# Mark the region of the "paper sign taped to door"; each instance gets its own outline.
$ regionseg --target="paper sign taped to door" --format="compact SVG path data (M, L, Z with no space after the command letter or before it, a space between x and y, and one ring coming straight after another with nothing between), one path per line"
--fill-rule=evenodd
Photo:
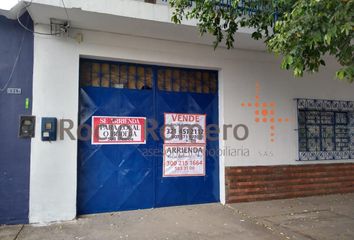
M176 113L165 113L164 118L165 118L164 137L164 143L171 143L175 144L177 143L186 144L190 143L195 144L206 144L206 114L198 114Z
M145 135L145 131L146 117L123 117L101 116L92 116L92 144L146 144Z
M172 177L195 176L205 176L205 145L191 144L165 144L163 154L164 152L163 163L163 177Z

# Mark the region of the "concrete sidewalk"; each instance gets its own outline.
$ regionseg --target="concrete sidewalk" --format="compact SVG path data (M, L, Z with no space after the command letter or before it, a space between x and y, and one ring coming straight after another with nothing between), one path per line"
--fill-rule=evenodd
M168 239L172 240L201 239L205 240L212 239L268 240L289 239L316 239L320 240L329 239L333 240L338 239L354 239L354 194L346 194L296 199L234 204L226 206L218 204L211 204L165 208L83 216L77 220L63 223L58 223L45 226L31 225L0 226L0 240L64 239L82 240L101 239Z
M242 216L246 217L248 220L257 224L261 224L272 232L278 235L283 236L287 239L322 240L354 240L354 194L345 194L343 195L335 195L321 196L293 199L268 201L249 203L232 204L231 207Z

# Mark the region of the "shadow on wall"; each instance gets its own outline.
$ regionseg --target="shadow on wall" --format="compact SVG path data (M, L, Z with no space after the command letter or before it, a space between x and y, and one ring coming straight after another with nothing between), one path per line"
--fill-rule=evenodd
M30 153L30 139L22 139L18 138L19 115L31 115L33 62L33 34L20 26L16 20L10 20L0 15L0 102L0 205L0 224L15 224L28 222L29 196ZM30 29L33 29L33 23L31 18L28 13L24 13L21 17L21 22Z

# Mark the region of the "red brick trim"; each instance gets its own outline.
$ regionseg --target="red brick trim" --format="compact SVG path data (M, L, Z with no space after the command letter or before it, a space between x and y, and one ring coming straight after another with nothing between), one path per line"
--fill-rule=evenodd
M309 196L329 194L354 192L354 163L345 163L341 164L322 164L300 165L263 166L245 167L225 167L226 183L226 203L244 202L276 199L291 198Z

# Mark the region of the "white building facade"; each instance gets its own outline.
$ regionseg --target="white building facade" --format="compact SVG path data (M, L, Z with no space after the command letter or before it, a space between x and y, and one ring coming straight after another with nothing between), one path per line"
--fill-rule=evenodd
M280 59L267 52L262 43L252 40L248 29L243 29L236 38L235 49L229 50L221 46L214 51L211 36L200 37L194 22L185 22L177 26L170 22L172 11L168 5L163 3L154 4L131 0L109 0L101 1L89 0L65 1L68 17L60 0L35 0L27 9L34 22L34 31L42 33L50 33L50 19L70 20L70 27L67 35L53 36L34 34L33 101L32 115L36 116L36 132L31 144L30 167L29 221L33 223L72 220L79 214L78 207L82 199L78 197L80 173L78 161L81 146L78 140L72 140L66 132L61 140L59 133L56 141L42 141L41 121L43 117L54 117L67 128L70 119L75 129L80 125L81 78L80 63L84 59L101 64L101 72L104 64L133 64L136 68L154 66L182 72L186 69L217 73L217 108L210 110L216 116L220 131L215 158L218 162L217 173L208 171L203 176L175 177L176 181L184 180L186 184L191 184L190 179L207 182L208 174L214 174L218 179L213 186L218 195L214 200L222 203L304 196L318 194L354 192L353 182L354 164L353 130L351 126L354 97L354 85L334 79L338 64L332 59L328 58L326 66L318 73L295 79L291 73L280 69ZM345 129L341 133L340 126L335 121L328 123L337 136L329 136L334 142L325 144L323 119L332 119L340 113L345 114L347 122L342 122ZM174 198L173 192L183 192L184 188L169 186L165 198ZM192 107L185 114L203 114ZM343 146L338 143L341 134L350 142L342 141ZM210 201L202 198L209 193L200 193L201 203ZM138 197L132 194L128 201L139 201ZM159 192L159 185L154 185L151 191ZM162 149L162 144L156 144L150 148ZM174 92L174 86L169 86L164 90ZM113 206L96 212L115 210ZM163 182L170 178L161 178L153 180ZM309 128L311 118L315 131ZM110 116L126 116L122 112ZM317 137L313 135L317 130L322 134ZM155 166L159 175L162 167ZM147 117L143 115L131 114L135 117ZM86 187L94 186L101 189L91 182ZM110 191L119 191L112 185ZM118 153L114 153L116 158L123 157ZM346 107L334 109L338 104ZM101 183L101 188L109 187ZM98 113L91 113L95 115L105 115ZM332 147L327 144L338 144ZM155 206L166 206L162 203ZM180 204L197 202L181 202ZM110 75L109 82L114 78ZM185 112L175 110L181 114Z

